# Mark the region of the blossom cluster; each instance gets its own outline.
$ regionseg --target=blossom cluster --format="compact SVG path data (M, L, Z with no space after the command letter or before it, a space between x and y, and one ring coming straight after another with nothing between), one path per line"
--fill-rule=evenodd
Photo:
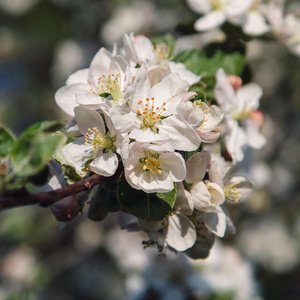
M292 12L286 12L286 8L285 1L281 0L273 0L269 1L259 0L245 0L241 1L237 0L187 0L187 2L191 8L193 10L197 13L203 15L195 22L194 26L195 30L202 32L216 28L220 26L226 21L236 26L241 27L244 33L251 36L260 36L266 34L268 34L274 37L284 45L294 54L300 56L300 19Z
M118 186L118 195L123 195L124 182L131 190L132 202L131 206L126 206L131 199L121 202L121 210L134 216L120 225L129 230L142 230L147 232L150 240L146 245L156 245L162 248L168 247L176 251L183 252L194 258L206 257L213 243L215 235L223 238L226 228L235 231L225 205L226 201L237 203L252 189L252 183L242 176L229 176L231 166L243 159L245 147L260 148L266 141L260 130L264 115L258 109L262 90L255 82L243 86L240 77L226 74L222 67L216 72L214 94L215 102L204 101L190 88L201 81L201 77L187 69L183 63L173 60L170 47L164 43L155 45L147 37L124 34L122 47L115 46L112 52L104 48L100 49L91 62L89 68L80 70L69 76L65 85L55 93L55 101L62 110L73 118L65 128L65 133L69 138L68 143L60 149L60 163L71 167L78 176L83 178L92 172L107 177L114 176L119 165L123 165L123 183ZM166 213L161 217L160 210L166 209L156 206L162 203L162 199L170 206ZM147 200L144 207L142 199L144 196ZM227 152L227 161L221 154ZM134 191L139 192L138 196L134 196ZM151 203L153 194L156 200ZM135 207L139 207L140 213Z

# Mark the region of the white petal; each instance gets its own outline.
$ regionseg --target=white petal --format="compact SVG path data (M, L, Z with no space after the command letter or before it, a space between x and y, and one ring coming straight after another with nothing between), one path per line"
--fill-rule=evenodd
M167 76L160 82L152 87L151 92L151 97L155 97L155 106L162 107L163 103L166 102L165 109L166 107L166 111L162 112L161 115L166 116L176 113L176 107L181 101L183 97L188 91L189 85L187 81L181 79L177 73L172 73Z
M75 167L76 171L79 175L85 174L81 169L85 168L85 164L90 158L93 153L91 144L86 146L84 144L85 140L83 136L75 141L68 144L64 147L62 148L62 152L67 159L70 163L71 166Z
M214 143L220 136L220 132L207 132L196 130L200 137L202 142L205 143Z
M76 94L76 101L78 104L94 110L99 109L105 105L105 103L106 99L98 95L89 93L90 94Z
M96 54L91 62L89 69L89 75L88 79L91 84L95 87L99 86L98 85L98 78L103 75L107 76L110 74L109 71L110 66L113 59L113 57L111 53L106 49L105 48L101 48Z
M210 166L209 173L209 179L210 181L215 183L222 187L223 187L223 179L224 175L223 171L221 167L218 163L217 161L212 161Z
M60 88L55 94L55 100L58 106L66 113L71 116L74 116L74 108L78 105L76 101L76 94L80 94L89 93L90 91L90 85L81 83L79 84L67 85Z
M188 216L192 215L192 214L194 210L194 203L190 194L184 187L183 183L182 182L178 182L176 186L177 187L176 200L174 207L174 209L178 211L182 214Z
M199 129L200 130L204 132L209 132L214 130L218 128L218 127L221 123L223 119L224 114L222 110L219 106L213 105L209 108L209 109L204 111L204 113L206 121L202 124L201 125Z
M250 8L253 3L253 0L242 0L244 1L238 0L229 0L228 2L227 0L226 13L229 16L233 16L240 15L246 12Z
M238 105L241 111L244 107L250 110L254 110L258 109L259 105L259 100L262 96L263 92L262 88L257 84L255 83L250 83L248 84L243 86L237 91L237 95L239 103Z
M266 139L262 133L260 131L259 127L253 120L249 119L247 120L245 120L245 122L246 126L245 126L247 138L247 142L249 146L255 149L259 149L264 146L265 142L266 144Z
M163 134L168 135L174 149L185 151L193 151L197 149L200 145L201 141L199 136L195 130L190 126L184 122L180 121L176 116L172 116L163 120L161 125L159 125L159 134Z
M210 204L216 207L224 203L225 199L225 196L223 188L223 183L222 186L221 186L213 182L207 182L206 185L211 195Z
M247 137L243 130L237 125L236 126L232 128L232 130L230 134L225 136L224 138L226 146L227 149L230 155L232 156L234 163L241 161L244 157L243 148L246 144L247 142Z
M264 19L263 15L256 11L252 11L254 12L249 12L247 15L247 19L246 23L243 27L243 30L245 34L256 36L261 35L269 31L270 29L270 25L269 27L266 23L265 17Z
M66 81L66 85L70 85L78 83L88 83L88 75L89 69L87 68L85 69L79 70L69 76Z
M210 0L187 0L189 6L196 12L200 14L205 14L209 12L212 8L212 5Z
M217 73L216 74L216 83L214 91L214 95L218 104L219 104L224 112L225 113L230 113L232 108L238 105L238 99L234 90L227 79L226 75L223 69L218 69Z
M220 237L224 237L226 229L226 215L222 212L215 213L213 212L204 212L203 214L203 218L206 225L213 233Z
M192 104L192 102L188 101L187 102L183 102L178 105L177 108L177 113L179 117L182 121L186 121L191 127L196 129L197 128L203 123L204 119L204 115L201 109L198 107Z
M105 126L102 118L100 114L97 112L93 110L86 108L82 106L79 106L74 109L75 113L75 117L79 128L82 133L82 134L86 135L86 134L91 132L88 131L94 128L94 127L103 135L105 135Z
M206 151L202 151L194 154L187 160L186 165L187 171L187 175L185 181L189 183L194 183L202 180L204 177L209 165L210 161L210 154Z
M225 14L223 11L219 10L215 10L210 12L209 13L202 17L197 20L194 25L195 30L200 31L205 31L213 29L219 26L225 22L226 18Z
M194 184L193 185L190 191L194 204L195 209L199 210L200 211L210 206L210 203L211 195L208 190L206 186L203 181L199 181Z
M114 107L110 108L109 110L109 114L111 118L111 120L116 130L122 133L125 132L129 132L135 128L139 128L140 127L140 123L138 120L136 113L134 113L127 107L120 109L114 106Z
M135 48L137 53L138 59L138 63L140 64L143 62L148 62L154 59L153 49L153 45L150 39L143 35L138 35L140 36L136 36L135 41Z
M118 160L116 155L111 151L109 151L105 153L101 150L100 149L96 157L92 162L90 165L90 170L96 173L107 177L112 176L115 172L118 166Z
M169 141L169 138L167 134L160 133L162 134L155 133L151 130L148 128L145 130L137 129L133 129L129 135L129 138L134 139L138 142L145 143L164 142Z
M189 70L188 71L183 63L176 63L170 60L169 65L171 72L175 72L179 74L181 78L182 79L188 81L188 82L191 87L194 83L195 84L200 81L201 77L202 76L198 76Z
M135 112L140 109L141 109L140 105L138 103L140 100L143 101L143 105L147 104L146 98L151 98L151 89L150 82L148 76L147 69L145 64L142 64L137 73L132 88L133 92L131 96L130 97L130 101L129 105L132 111Z
M174 152L165 152L160 155L161 164L162 166L162 170L166 171L172 179L175 182L179 182L184 180L186 176L186 171L185 162L183 158L180 153Z
M178 251L184 251L193 246L196 240L196 230L193 224L186 216L179 214L173 214L173 216L170 216L168 219L169 226L168 227L166 238L168 245Z

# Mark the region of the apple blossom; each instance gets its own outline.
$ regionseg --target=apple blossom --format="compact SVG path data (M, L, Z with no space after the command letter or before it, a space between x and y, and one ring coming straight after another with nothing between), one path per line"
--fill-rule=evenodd
M262 89L257 83L250 83L241 87L236 92L229 82L223 69L218 69L216 76L216 85L214 91L216 101L224 112L224 129L223 133L226 147L234 162L240 161L244 158L243 148L247 145L255 149L261 148L265 143L265 137L260 132L259 127L251 117L251 115L259 108L259 99L262 95Z
M91 171L104 176L110 176L114 174L118 165L118 159L115 153L118 143L123 138L119 135L113 135L110 131L106 132L103 120L100 114L96 111L80 106L74 108L76 121L81 132L84 136L66 145L62 150L62 152L69 161L71 166L73 166L78 174L81 174L83 169L87 168L86 164L90 161L89 168ZM111 128L112 132L115 129Z
M189 5L195 12L204 15L198 19L194 25L195 29L198 31L204 31L213 29L223 24L227 20L233 17L239 16L243 14L252 6L253 0L242 0L244 1L236 0L187 0Z
M142 143L134 142L129 144L127 153L123 153L122 158L124 166L125 177L128 183L134 188L138 190L142 190L147 193L159 192L163 193L171 191L174 187L174 182L179 182L185 179L186 171L184 160L179 153L167 151L169 148L162 145L154 145L147 143Z
M150 39L145 36L141 35L134 37L133 33L129 34L131 35L124 34L123 39L124 47L121 52L124 52L124 56L133 68L138 64L139 65L146 64L149 78L152 86L161 81L164 77L173 72L178 73L183 80L187 80L190 86L196 83L200 80L201 76L198 76L189 70L188 71L183 63L178 63L171 61L172 57L170 57L170 47L165 44L153 45Z
M129 96L129 107L110 107L109 114L116 129L120 132L128 132L130 138L142 143L154 143L169 142L172 146L173 150L193 151L199 147L201 141L196 131L183 119L179 113L181 109L177 109L182 99L188 93L188 83L180 78L178 74L172 73L166 76L162 81L151 87L145 64L142 64L137 74L134 82L132 86L132 92ZM203 113L199 108L194 117L194 121L199 127L203 120Z
M130 82L129 69L128 64L122 56L113 56L109 51L104 48L101 48L93 59L88 69L80 70L69 76L66 82L66 85L60 88L55 95L55 99L58 106L66 113L72 116L74 115L74 108L79 105L83 105L97 110L105 105L106 98L101 96L103 94L110 94L109 100L122 105L125 91Z

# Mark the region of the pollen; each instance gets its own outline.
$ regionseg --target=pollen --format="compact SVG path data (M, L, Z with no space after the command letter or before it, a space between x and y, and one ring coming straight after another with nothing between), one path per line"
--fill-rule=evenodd
M236 182L234 182L229 185L225 186L224 189L225 197L229 200L233 201L233 202L237 203L241 200L242 196L241 192L240 191L236 186L237 186L241 183L238 181Z
M91 144L93 147L93 151L97 151L100 149L112 149L114 145L113 144L113 139L111 139L111 138L101 134L98 129L94 127L93 129L89 128L87 133L84 135L86 136L84 145L86 145Z
M143 167L142 167L144 171L149 171L153 174L154 174L158 173L159 175L162 174L162 170L161 169L162 165L161 165L159 157L161 155L155 152L148 151L144 151L144 157L140 158L139 162L143 164Z
M147 103L144 104L142 100L138 101L138 105L141 107L136 112L142 122L141 127L141 129L145 130L149 128L150 129L157 134L158 130L157 126L161 123L162 113L164 111L166 111L165 104L166 106L166 102L163 103L160 107L156 105L155 104L155 99L153 96L150 101L149 97L145 99Z
M153 51L157 59L164 60L170 60L174 58L172 57L170 57L170 53L171 49L169 45L161 44L153 46Z
M121 75L122 74L119 73L115 74L111 74L107 76L103 75L102 76L98 78L98 94L107 93L111 94L112 97L115 102L119 102L123 97L124 96L121 90Z

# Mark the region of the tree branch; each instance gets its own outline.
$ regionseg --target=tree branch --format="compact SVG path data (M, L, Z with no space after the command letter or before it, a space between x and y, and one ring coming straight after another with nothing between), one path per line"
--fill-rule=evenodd
M70 185L65 186L59 189L47 192L34 194L22 195L18 195L4 196L0 201L0 211L4 209L24 206L38 204L43 207L48 207L60 200L66 197L83 191L88 190L97 185L109 179L115 178L119 176L123 170L122 164L119 164L118 168L113 176L109 177L105 177L97 174L93 174L93 175L87 178Z

